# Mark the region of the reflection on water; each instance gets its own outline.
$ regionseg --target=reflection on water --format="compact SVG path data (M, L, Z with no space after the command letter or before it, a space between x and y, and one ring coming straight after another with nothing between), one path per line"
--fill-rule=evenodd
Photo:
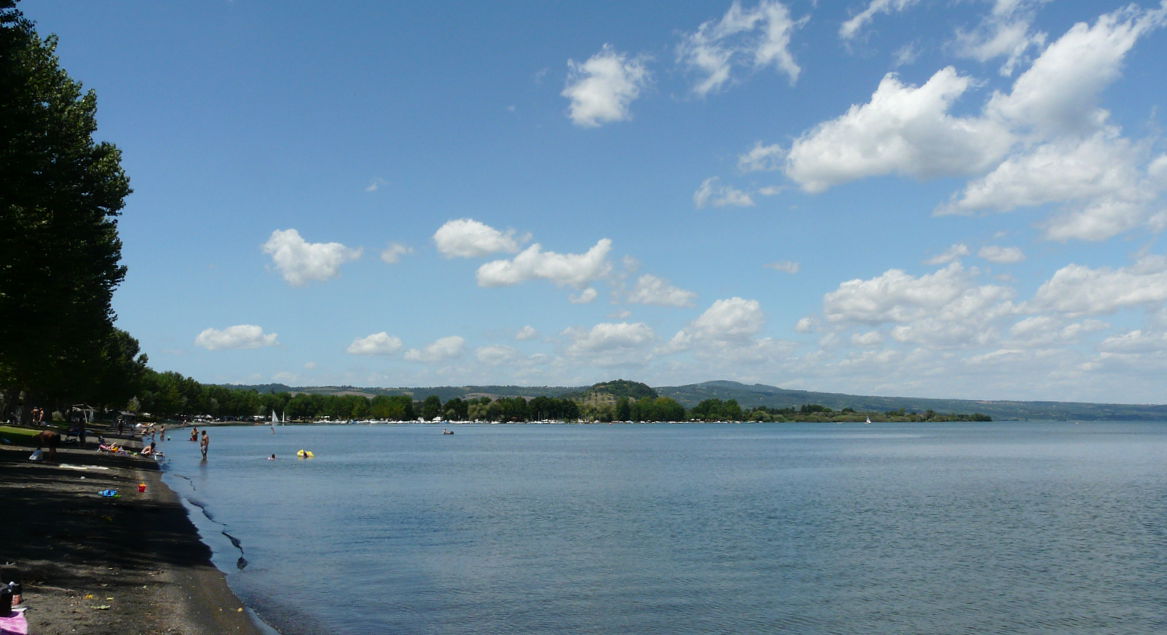
M193 515L236 591L266 619L286 632L725 632L790 630L808 632L1083 631L1146 633L1166 630L1167 572L1167 424L999 424L844 425L814 424L589 426L459 426L456 435L442 435L436 426L343 426L217 429L213 455L200 465L197 444L169 442L169 485L209 513ZM316 452L312 460L293 458L301 447Z

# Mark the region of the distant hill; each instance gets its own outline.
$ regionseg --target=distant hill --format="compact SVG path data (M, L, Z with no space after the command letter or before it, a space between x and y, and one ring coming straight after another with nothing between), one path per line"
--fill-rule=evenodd
M409 395L419 401L436 394L444 403L454 398L503 397L567 397L583 399L588 394L591 400L614 401L620 397L634 399L659 396L670 397L689 409L706 399L736 400L744 409L760 406L782 408L816 404L839 410L849 407L857 411L885 412L899 410L922 412L929 410L945 413L968 414L978 413L990 415L994 420L1167 420L1167 405L1107 404L1099 403L1037 401L1000 401L869 396L784 389L773 386L721 380L677 386L651 387L642 383L625 380L614 380L589 386L573 387L496 385L386 388L344 386L292 387L281 384L233 385L228 387L255 390L262 393L283 392L319 394L357 394L369 397L380 395Z
M624 397L634 400L645 398L655 398L659 396L655 390L646 384L627 380L620 379L598 383L580 392L568 392L559 396L568 398L585 397L593 395L605 395L617 399Z
M921 412L931 409L937 412L966 414L979 413L990 415L995 420L1167 420L1167 405L1098 404L1092 403L1036 401L1000 401L867 396L784 389L760 384L749 385L731 381L711 381L698 384L656 388L661 395L673 398L689 408L705 399L736 399L742 407L767 406L780 408L816 404L838 409L849 407L858 411L875 411L884 412L902 409Z

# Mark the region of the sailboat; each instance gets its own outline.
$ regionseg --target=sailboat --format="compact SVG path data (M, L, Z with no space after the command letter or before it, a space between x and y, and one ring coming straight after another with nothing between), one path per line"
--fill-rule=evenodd
M865 424L871 424L872 422L869 416L867 416L866 419Z
M273 408L271 415L271 430L274 435L276 431L275 428L280 422L280 419Z

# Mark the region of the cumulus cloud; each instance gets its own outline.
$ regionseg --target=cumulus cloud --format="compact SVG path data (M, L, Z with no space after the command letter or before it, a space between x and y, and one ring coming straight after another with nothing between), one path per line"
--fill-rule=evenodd
M751 149L738 157L738 169L744 172L771 171L781 170L787 152L778 144L764 145L758 140Z
M1011 344L1015 349L1028 348L1039 348L1076 342L1082 335L1107 328L1107 324L1098 320L1086 320L1075 322L1068 322L1059 316L1039 315L1022 319L1009 328L1009 332L1013 339Z
M692 347L714 343L744 343L757 334L764 325L764 314L758 301L735 297L716 301L696 319L674 336L670 342L671 350L684 350Z
M435 232L433 239L439 252L446 258L472 258L481 257L496 253L517 253L521 241L514 236L514 230L509 230L504 233L476 220L464 218L446 222Z
M389 264L394 264L398 262L402 256L413 252L412 248L396 242L390 242L384 250L382 250L380 256L383 261Z
M336 277L342 264L359 258L363 251L359 248L350 248L340 243L310 243L305 241L296 229L274 231L262 247L263 252L272 256L273 263L286 282L294 286L302 286L313 280L321 281Z
M989 245L983 247L978 251L977 255L981 258L993 263L1002 264L1013 264L1023 261L1025 258L1024 254L1020 248Z
M457 336L446 336L438 339L421 349L409 349L404 355L405 359L412 361L425 362L441 362L460 356L463 352L465 344L464 338Z
M585 287L594 280L606 274L611 269L607 258L613 242L605 237L583 254L560 254L543 250L539 243L533 244L510 260L498 260L482 264L477 271L478 286L489 287L515 285L529 280L544 279L561 286Z
M244 324L231 326L221 330L213 328L208 328L202 331L196 338L194 344L208 350L253 349L278 345L277 333L264 334L262 326Z
M495 366L510 362L519 357L519 352L512 348L507 346L486 346L478 348L475 352L476 357L479 361L488 365Z
M935 272L916 277L899 270L889 270L874 279L845 281L834 291L824 295L824 315L830 325L893 325L889 333L895 341L942 347L985 345L998 336L995 323L1015 313L1017 309L1012 302L1013 289L995 285L981 285L976 282L979 270L963 268L959 262L954 262Z
M878 14L905 10L918 2L918 0L871 0L869 4L861 11L847 20L840 26L839 35L845 40L850 40Z
M529 325L524 325L516 334L514 339L521 341L526 341L534 339L538 336L538 331L533 327Z
M1167 184L1155 176L1155 163L1151 162L1144 168L1146 151L1108 129L1084 138L1070 137L1039 145L1029 151L1009 158L984 177L970 183L947 204L937 209L937 214L968 214L983 211L1009 211L1021 207L1033 207L1051 203L1063 204L1062 212L1044 223L1046 238L1055 239L1102 240L1152 222L1153 203Z
M853 334L851 338L852 343L857 345L866 347L879 345L883 343L885 337L878 331L868 331L866 332Z
M650 348L657 338L652 328L641 322L634 323L620 322L618 323L598 323L590 329L568 328L562 333L570 339L566 352L569 357L585 358L600 366L641 365L649 360L651 356Z
M1009 94L995 93L986 108L991 117L1017 125L1030 127L1044 134L1064 132L1090 132L1103 126L1108 114L1096 105L1099 93L1120 75L1123 59L1141 36L1163 25L1167 7L1146 10L1130 5L1116 11L1099 17L1092 27L1080 22L1044 50L1034 63L1018 78Z
M1008 151L1013 138L1004 126L990 119L954 117L948 113L950 105L970 87L971 78L960 75L950 66L935 73L924 85L918 87L902 84L894 73L885 76L867 104L853 106L839 118L822 123L796 140L787 156L786 174L808 192L816 193L845 182L874 175L895 174L923 178L977 173L991 166Z
M1032 305L1035 310L1051 310L1073 315L1098 315L1111 313L1123 309L1140 307L1150 309L1157 308L1167 301L1167 256L1146 256L1129 268L1116 268L1105 267L1095 268L1074 264L1061 268L1047 281L1041 285L1035 294Z
M1022 0L998 0L987 19L975 29L970 31L958 30L956 36L956 51L958 55L984 62L1001 57L1006 58L1000 69L1000 75L1010 76L1025 59L1027 51L1031 48L1039 48L1045 44L1046 34L1041 32L1030 32L1035 6L1048 0L1036 0L1029 2Z
M794 30L804 24L805 20L793 20L786 6L780 2L761 0L755 9L744 10L736 0L719 21L707 21L698 27L697 31L684 37L677 49L678 62L690 68L702 78L692 89L700 97L721 90L731 81L734 66L746 66L754 69L772 67L787 75L792 84L797 80L801 70L789 50L790 39Z
M648 70L640 60L632 59L605 44L602 50L581 64L569 59L567 85L560 94L570 100L569 118L577 125L584 127L597 127L605 123L627 120L631 118L630 105L637 98L649 78Z
M383 332L378 332L362 338L357 338L347 347L346 352L355 355L391 355L402 349L403 343L401 339Z
M573 294L569 296L569 302L576 304L588 304L595 300L598 296L598 292L593 288L590 287L583 290L577 294Z
M1161 353L1167 350L1167 333L1147 331L1136 329L1107 338L1099 344L1099 349L1106 352L1117 353L1143 354L1150 353Z
M962 257L969 255L970 251L967 245L959 243L951 246L943 252L925 261L925 264L932 265L945 264L956 260Z
M710 177L704 181L693 195L694 206L699 210L711 205L715 207L735 206L744 207L754 206L755 202L748 193L729 186L720 184L720 177Z
M632 304L637 304L680 307L692 306L697 294L671 285L666 280L650 274L645 274L638 278L635 287L627 294L627 301Z

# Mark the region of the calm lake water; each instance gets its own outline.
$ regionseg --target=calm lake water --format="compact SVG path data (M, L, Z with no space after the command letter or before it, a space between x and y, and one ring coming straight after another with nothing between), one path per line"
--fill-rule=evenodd
M168 440L166 482L192 504L192 516L235 592L267 622L286 633L446 633L579 632L613 633L746 632L855 633L1064 632L1167 633L1167 423L1082 423L877 424L632 425L460 425L448 436L432 425L301 426L213 428L210 458L203 464L181 429ZM300 447L316 452L311 461L294 458Z

